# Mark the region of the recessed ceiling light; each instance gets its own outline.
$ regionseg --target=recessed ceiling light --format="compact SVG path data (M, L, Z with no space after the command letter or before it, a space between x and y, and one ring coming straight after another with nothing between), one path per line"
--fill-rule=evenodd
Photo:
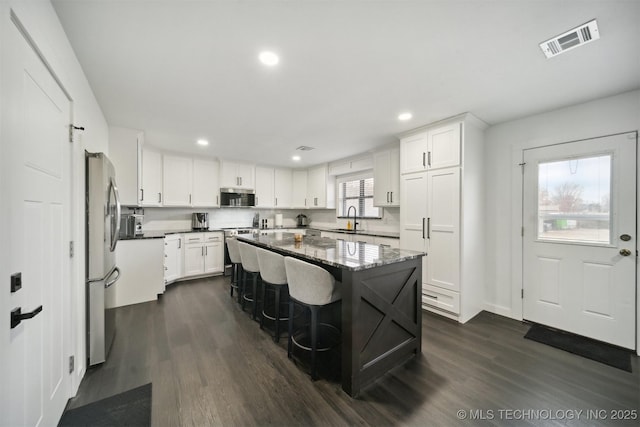
M264 64L268 66L274 66L278 64L279 62L279 58L275 53L268 51L264 51L259 54L259 60Z
M297 155L293 155L295 156L292 156L292 160L295 161L300 161L301 159L301 157Z
M203 139L198 139L197 142L198 145L204 146L208 146L209 144L209 142L207 140Z
M405 112L398 115L398 120L403 121L407 121L409 120L413 117L411 112Z

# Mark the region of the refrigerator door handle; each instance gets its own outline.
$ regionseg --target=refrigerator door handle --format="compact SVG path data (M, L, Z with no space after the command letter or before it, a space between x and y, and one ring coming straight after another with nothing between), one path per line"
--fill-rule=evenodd
M118 189L115 182L114 178L112 177L109 184L110 188L109 187L108 205L110 208L111 200L111 194L113 193L114 197L115 207L115 213L109 209L111 225L111 240L110 249L113 253L116 247L120 232L120 225L121 207Z
M114 284L119 280L121 275L120 271L118 267L114 267L114 268L111 273L107 276L107 279L111 278L115 272L117 275L114 279L110 280L106 280L104 285L105 289L108 288Z

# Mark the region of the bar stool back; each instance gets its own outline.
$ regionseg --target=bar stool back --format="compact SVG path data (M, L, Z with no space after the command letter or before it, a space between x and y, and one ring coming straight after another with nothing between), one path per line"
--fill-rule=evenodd
M241 301L241 292L243 285L241 282L240 278L242 266L242 262L239 251L238 247L238 243L234 236L226 239L227 248L230 259L232 263L232 273L230 289L230 296L233 297L234 289L236 290L238 297L238 303L242 302Z
M339 329L328 323L318 323L318 316L320 309L334 303L339 303L341 299L341 283L336 281L328 271L320 267L292 257L285 257L285 265L290 296L289 313L289 327L288 358L292 357L293 345L311 352L311 380L317 380L316 363L316 353L320 351L327 351L339 344L339 340L322 348L318 347L318 338L319 327L326 329L330 332L339 333ZM306 346L301 341L305 334L303 328L294 331L293 327L294 307L295 303L309 309L311 313L311 321L309 325L310 345Z
M284 260L284 256L274 252L260 248L256 248L257 255L260 269L260 274L263 282L262 293L263 309L260 324L262 330L264 327L264 319L267 318L274 321L274 341L278 343L280 336L280 322L288 320L288 317L281 317L280 308L282 297L288 298L287 278ZM273 289L275 294L274 306L274 310L273 314L267 313L266 294L267 288ZM285 295L281 295L281 291L285 291Z
M260 269L255 246L249 244L244 242L238 241L238 247L242 263L242 267L244 272L245 277L242 295L242 308L244 311L245 302L250 302L252 305L252 319L255 320L257 313L257 293L258 281L260 274ZM250 294L247 289L247 275L252 275L252 290Z

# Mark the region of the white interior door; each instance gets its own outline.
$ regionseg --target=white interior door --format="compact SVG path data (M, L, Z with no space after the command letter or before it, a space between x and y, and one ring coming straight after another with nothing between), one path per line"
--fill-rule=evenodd
M636 279L636 153L637 135L632 133L524 150L523 222L524 226L523 258L523 284L524 290L523 317L528 320L631 349L635 349Z
M8 221L2 225L8 228L9 240L2 243L9 249L7 263L11 273L22 273L22 288L9 294L9 285L1 290L8 293L8 310L19 307L26 314L42 305L42 311L10 329L7 342L0 343L3 352L8 351L8 363L2 367L2 382L8 381L10 389L9 398L1 404L1 424L26 426L56 425L63 411L69 395L68 359L70 343L70 261L68 249L70 238L70 165L71 145L68 141L68 126L70 122L70 102L39 57L14 25L8 22L4 29L2 86L3 100L2 147L4 153L1 166L10 178L7 191ZM3 327L8 329L9 312L3 312ZM3 277L2 281L8 285L9 277Z

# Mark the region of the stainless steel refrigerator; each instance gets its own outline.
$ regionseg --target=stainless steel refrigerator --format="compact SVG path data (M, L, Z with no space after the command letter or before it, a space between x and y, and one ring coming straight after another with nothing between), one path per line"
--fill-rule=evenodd
M116 183L114 166L103 153L86 153L86 217L87 279L86 284L87 306L87 351L90 366L106 361L115 333L115 309L107 309L105 302L105 290L117 282L121 274L116 264L115 251L119 235L121 207Z

